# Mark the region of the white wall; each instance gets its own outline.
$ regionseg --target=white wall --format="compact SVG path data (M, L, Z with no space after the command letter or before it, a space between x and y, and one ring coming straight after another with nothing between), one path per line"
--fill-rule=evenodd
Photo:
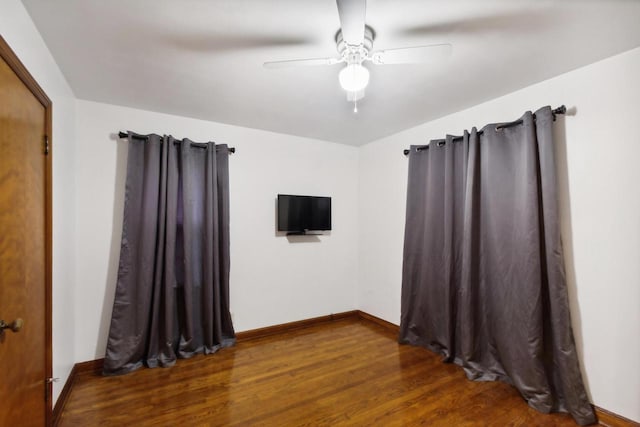
M53 399L55 403L74 363L74 256L74 188L75 104L74 95L22 4L19 0L1 0L0 5L0 33L53 102L53 133L52 137L53 175L53 278L52 290L53 352L52 358L53 368L53 377L60 377L60 382L53 384Z
M77 260L76 279L78 283L76 317L81 320L76 329L76 362L104 357L116 280L122 222L123 193L126 170L126 141L116 139L114 134L121 130L132 130L139 133L164 133L199 141L213 140L236 147L237 152L230 157L231 239L231 308L236 332L355 309L357 270L357 183L358 149L349 146L192 119L79 100L76 105L77 115ZM278 193L332 196L333 229L330 234L314 238L277 236L275 229L275 201Z
M640 244L640 194L637 189L640 178L640 134L636 126L640 112L640 52L639 48L546 81L494 100L402 132L361 147L359 178L359 274L358 305L359 309L399 324L402 254L408 161L401 151L413 144L424 144L433 139L490 123L517 119L524 111L545 105L575 107L576 113L559 119L556 125L564 245L574 330L587 387L594 404L640 422Z

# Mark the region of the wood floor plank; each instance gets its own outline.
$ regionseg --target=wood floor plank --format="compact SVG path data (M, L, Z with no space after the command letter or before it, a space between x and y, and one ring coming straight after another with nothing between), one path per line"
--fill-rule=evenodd
M487 425L504 426L576 426L567 414L546 415L529 408L513 387L499 382L469 382L460 367L442 362L440 357L422 348L399 345L392 331L368 320L350 317L276 335L248 340L214 354L180 361L172 368L142 369L124 376L103 377L89 371L78 375L60 419L59 426L239 426L398 425L463 426Z

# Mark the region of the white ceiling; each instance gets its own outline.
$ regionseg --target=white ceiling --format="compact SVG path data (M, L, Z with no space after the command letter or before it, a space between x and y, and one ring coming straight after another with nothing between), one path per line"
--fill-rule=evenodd
M377 32L373 50L448 42L454 46L450 59L431 64L379 66L368 64L372 77L364 99L360 101L355 115L336 79L341 65L270 70L262 68L263 61L337 56L333 38L340 25L335 0L22 0L78 98L355 145L360 145L494 98L640 45L640 0L530 0L370 0L367 4L367 23Z

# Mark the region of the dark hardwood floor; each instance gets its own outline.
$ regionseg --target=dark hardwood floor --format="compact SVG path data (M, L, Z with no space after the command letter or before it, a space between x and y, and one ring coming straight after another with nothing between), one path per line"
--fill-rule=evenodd
M467 380L461 368L441 362L440 357L422 348L398 345L394 333L370 321L354 316L276 335L240 342L234 347L214 354L180 361L172 368L143 369L125 376L107 377L85 372L78 375L60 419L59 426L138 426L147 425L170 426L291 426L344 425L367 426L423 425L438 426L577 426L567 414L546 415L529 408L514 388L501 382L473 382Z

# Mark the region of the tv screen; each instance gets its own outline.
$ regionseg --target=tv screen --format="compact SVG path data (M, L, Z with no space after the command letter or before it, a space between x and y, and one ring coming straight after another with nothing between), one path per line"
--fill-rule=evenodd
M288 195L278 194L278 231L297 232L314 231L331 230L331 197L325 197Z

